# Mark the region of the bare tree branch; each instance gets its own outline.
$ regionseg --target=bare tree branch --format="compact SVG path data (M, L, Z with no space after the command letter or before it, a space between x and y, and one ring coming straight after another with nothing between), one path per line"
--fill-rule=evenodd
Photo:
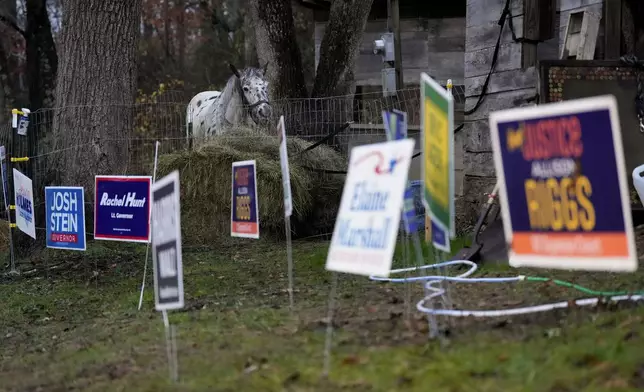
M2 15L0 15L0 22L2 22L17 32L26 40L28 40L28 37L25 31L24 31L13 21L6 17Z

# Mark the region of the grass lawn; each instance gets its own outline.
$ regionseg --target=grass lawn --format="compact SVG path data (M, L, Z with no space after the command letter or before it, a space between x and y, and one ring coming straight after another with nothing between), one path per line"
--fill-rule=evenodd
M331 275L324 270L327 242L296 242L294 246L296 310L292 315L288 308L285 250L282 246L246 241L240 246L215 250L184 249L185 310L170 313L170 322L176 325L180 379L176 385L169 381L162 317L154 310L151 278L141 312L137 308L145 247L124 247L120 244L92 244L82 260L78 253L50 252L31 261L38 267L60 264L57 268L0 280L0 390L17 391L193 391L505 391L635 391L644 389L644 309L636 305L564 310L533 315L485 320L459 319L449 324L447 345L428 339L425 319L414 309L411 323L405 317L405 288L401 285L376 283L360 277L340 276L330 379L321 379L327 303ZM582 293L547 283L524 282L501 285L482 284L450 286L455 307L473 309L507 308L584 297ZM642 288L644 273L620 274L520 270L521 274L555 277L598 289L631 290ZM477 276L514 276L520 271L500 266L483 266ZM422 286L412 285L413 306L422 296ZM22 265L26 272L32 265Z

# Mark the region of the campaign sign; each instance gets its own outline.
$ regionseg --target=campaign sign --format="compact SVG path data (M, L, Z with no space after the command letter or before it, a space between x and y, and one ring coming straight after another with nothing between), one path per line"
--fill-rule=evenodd
M6 151L5 146L0 146L0 154L1 172L0 170L1 175L3 195L4 201L4 205L5 209L8 209L9 200L8 195L8 178L6 158Z
M383 121L388 141L399 140L407 138L407 116L406 112L394 109L393 111L382 111ZM413 196L413 191L409 182L404 190L403 217L403 225L407 235L417 231L417 226Z
M382 111L383 121L388 140L398 140L402 139L407 138L407 113L396 109L391 110L393 111Z
M34 205L32 184L32 180L14 168L13 171L14 189L16 212L16 224L19 229L34 239L36 239L35 224Z
M412 187L408 185L405 190L404 194L403 213L403 220L404 226L406 233L410 234L418 232L418 222L414 200L414 191Z
M100 175L95 177L94 239L105 240L148 243L150 239L150 194L152 178L148 176L122 176Z
M391 268L393 254L397 237L403 203L404 190L407 184L407 177L414 146L414 139L401 140L354 147L351 151L348 171L326 263L326 270L363 275L388 276Z
M282 176L285 216L289 218L292 214L292 197L290 179L289 166L288 161L287 142L284 119L283 114L279 119L278 130L280 146L279 148L280 154L280 163Z
M432 242L435 247L446 252L450 252L450 243L449 238L455 237L454 171L453 98L451 94L425 73L421 73L421 106L423 163L421 167L424 184L424 203L432 222Z
M85 251L86 247L85 220L84 205L84 187L74 187L52 186L45 188L46 233L46 246L49 248Z
M637 258L634 240L617 103L613 96L595 97L491 113L490 124L496 170L499 184L505 236L509 244L509 259L512 266L619 271L633 271L637 269Z
M259 215L257 195L256 166L255 160L233 162L232 167L232 187L231 220L231 237L251 238L259 239Z
M183 308L184 302L181 237L179 172L175 171L152 184L152 250L154 270L155 298L155 307L157 311Z

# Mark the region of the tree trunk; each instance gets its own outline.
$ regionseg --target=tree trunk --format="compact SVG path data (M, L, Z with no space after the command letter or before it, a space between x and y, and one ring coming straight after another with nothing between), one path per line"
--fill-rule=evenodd
M287 98L302 98L307 96L302 65L301 54L297 45L291 0L251 0L250 9L256 36L256 44L259 60L262 65L269 61L268 75L271 85L271 95L273 100Z
M170 26L171 20L170 22L169 0L163 0L163 7L164 29L164 45L166 57L169 60L171 56L170 51L170 43L171 39L170 34Z
M59 182L64 184L85 186L87 197L93 194L94 174L121 174L126 171L128 160L129 138L133 124L133 107L136 91L136 79L137 41L139 37L141 3L137 0L64 0L63 5L63 21L60 58L60 71L57 79L56 100L57 108L54 121L54 148L70 148L61 152L56 162L60 171Z
M10 118L9 109L10 103L8 97L10 97L9 76L7 56L3 46L4 45L0 44L0 130L4 129L9 124Z
M640 0L623 0L622 5L622 54L634 54L640 59L644 58L644 3Z
M55 82L58 66L58 58L56 48L51 31L51 26L45 0L26 0L27 21L26 34L27 69L29 92L29 108L33 111L45 107L53 106ZM35 145L30 143L31 147L35 149Z
M177 21L176 20L177 27L178 55L179 79L185 80L185 67L186 45L185 11L185 0L180 0L175 4L178 10Z
M353 69L373 0L336 0L332 2L328 21L320 48L320 58L317 68L315 82L311 96L315 98L350 94L346 87L353 78L348 76L353 73Z
M251 13L249 10L250 0L245 0L244 3L243 27L244 43L244 58L245 66L258 66L258 60L257 51L255 43L255 33Z
M12 27L8 26L4 23L0 21L0 33L9 41L9 45L5 42L0 42L0 130L9 125L10 117L11 116L9 110L11 105L10 98L12 98L12 87L10 75L8 52L5 50L5 46L11 48L11 43L14 40ZM0 0L0 16L6 18L15 24L16 20L16 1L12 0Z

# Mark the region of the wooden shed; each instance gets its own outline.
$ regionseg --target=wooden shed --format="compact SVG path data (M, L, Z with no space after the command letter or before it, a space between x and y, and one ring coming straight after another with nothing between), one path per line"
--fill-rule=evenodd
M483 193L490 191L495 181L488 117L491 111L535 104L546 99L539 96L539 64L572 56L565 46L567 33L574 32L569 23L582 14L593 15L596 20L593 43L584 47L584 56L597 60L604 59L616 60L625 53L625 40L631 39L630 46L636 46L644 51L644 33L636 29L635 38L629 36L621 23L627 10L622 3L629 2L634 4L639 0L455 0L447 2L400 0L402 65L405 87L418 87L420 73L425 72L442 82L451 78L456 86L462 85L461 91L457 91L461 104L456 123L463 123L464 127L456 136L457 195L462 196L459 202L466 218L476 216ZM387 0L374 0L355 71L356 93L380 92L382 62L379 56L373 54L373 41L388 28L387 11ZM314 12L316 55L323 35L327 13L323 10Z

